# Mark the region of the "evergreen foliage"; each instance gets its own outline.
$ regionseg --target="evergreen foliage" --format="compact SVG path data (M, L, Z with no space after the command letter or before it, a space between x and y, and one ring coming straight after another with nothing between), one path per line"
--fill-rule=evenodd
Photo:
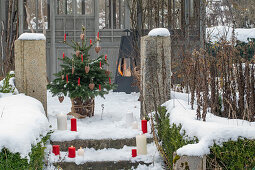
M21 158L19 153L11 153L8 149L4 148L1 150L0 155L0 169L3 170L28 170L43 169L44 161L43 162L44 156L44 151L46 147L44 147L44 146L49 138L50 138L50 134L53 132L49 132L45 137L43 137L41 141L31 148L33 149L29 155L30 156L30 160L29 162L27 158Z
M3 85L1 86L0 84L0 93L13 93L15 89L15 87L13 87L9 84L10 78L14 77L16 75L12 74L8 73L10 74L7 74L5 78L3 80Z
M189 139L185 133L185 131L183 132L181 132L182 125L178 125L178 126L174 124L170 126L169 112L168 114L167 111L165 107L159 107L155 117L156 123L155 127L156 127L160 141L162 142L162 146L164 151L168 157L168 159L172 165L176 160L178 156L177 157L173 159L173 153L180 148L185 145L194 143L198 142L197 138L193 139Z
M84 100L87 100L94 97L99 95L102 97L115 87L114 85L110 84L110 76L107 70L103 69L103 66L108 64L106 60L102 54L96 59L90 59L89 51L93 46L96 42L87 45L86 41L84 37L85 28L83 26L83 32L81 36L82 43L72 41L72 45L64 41L64 43L73 48L75 52L70 59L65 55L63 59L59 58L62 62L61 66L62 70L55 74L56 78L53 82L48 85L48 89L50 89L54 96L58 95L59 96L67 96L67 95L71 98L80 98ZM89 66L90 69L88 73L85 72L85 66ZM89 86L92 82L95 86L93 90L90 89ZM80 77L80 86L77 85ZM101 90L99 90L99 86L101 86ZM100 66L100 61L101 63L101 69ZM96 40L99 41L99 39Z

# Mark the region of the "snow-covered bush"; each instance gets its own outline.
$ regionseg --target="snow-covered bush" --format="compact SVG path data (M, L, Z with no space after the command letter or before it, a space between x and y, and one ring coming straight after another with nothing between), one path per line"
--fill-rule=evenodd
M7 74L5 78L1 81L0 82L0 93L7 93L18 94L18 92L15 86L14 81L15 78L14 77L15 75L13 71L12 71L8 74Z

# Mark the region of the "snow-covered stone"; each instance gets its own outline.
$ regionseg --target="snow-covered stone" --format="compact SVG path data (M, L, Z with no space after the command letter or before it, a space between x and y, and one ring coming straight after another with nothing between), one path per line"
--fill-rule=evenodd
M35 145L40 141L42 137L46 135L49 129L49 124L47 119L45 116L43 107L41 103L37 100L31 97L27 96L23 94L15 95L6 97L0 98L0 152L4 148L8 149L13 153L20 153L21 157L24 158L26 157L29 158L29 154L33 145Z
M23 33L23 35L22 33L18 39L19 40L46 40L46 38L44 34L40 33Z
M236 119L229 119L216 116L210 113L207 113L206 122L196 119L196 108L192 111L190 105L188 105L188 94L182 93L172 92L172 99L164 104L167 108L167 109L170 114L170 124L178 124L176 125L182 124L182 131L186 130L185 131L187 135L191 138L195 136L199 139L199 142L195 144L189 144L182 147L177 150L177 155L198 156L202 156L210 153L210 147L215 143L219 145L230 140L237 141L238 137L242 137L250 139L255 139L255 122L249 122L244 120Z
M156 28L154 29L153 29L149 32L148 36L170 36L170 33L168 29L164 28Z

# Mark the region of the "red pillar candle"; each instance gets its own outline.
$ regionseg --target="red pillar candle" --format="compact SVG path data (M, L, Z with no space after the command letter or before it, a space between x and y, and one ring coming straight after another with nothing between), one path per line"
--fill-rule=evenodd
M101 62L100 60L100 62L100 69L102 65Z
M81 54L81 59L83 63L83 54Z
M137 150L136 149L132 149L132 157L136 157L137 155Z
M92 39L90 39L90 46L92 43Z
M97 37L99 40L99 33L98 31Z
M53 150L52 151L55 155L59 155L60 153L59 145L53 145Z
M77 131L77 122L76 118L72 118L71 121L71 131Z
M68 83L68 75L66 75L66 83Z
M111 84L111 78L109 76L109 84Z
M107 53L105 56L105 60L107 61Z
M78 86L80 86L80 76L78 79Z
M75 154L76 152L75 147L72 146L68 148L68 157L71 158L75 158Z
M99 84L99 91L101 91L101 84Z
M65 58L65 54L63 52L63 60Z
M64 41L66 41L66 34L64 34Z
M145 119L141 121L142 129L143 133L147 133L147 119L146 121Z

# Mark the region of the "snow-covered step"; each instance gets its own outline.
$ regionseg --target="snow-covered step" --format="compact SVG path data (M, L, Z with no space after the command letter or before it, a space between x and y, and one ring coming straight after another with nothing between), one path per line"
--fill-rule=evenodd
M54 145L59 145L61 151L67 151L68 149L68 147L73 146L77 148L83 147L84 148L93 148L97 150L99 149L110 148L118 149L122 148L126 145L127 146L135 146L136 144L136 139L134 136L134 138L116 139L99 139L101 140L93 139L86 139L82 140L80 139L69 141L51 141L51 144ZM151 137L147 137L147 143L151 143L153 142L153 138Z
M65 170L66 169L102 169L128 169L135 168L140 165L149 166L153 164L159 164L160 160L159 154L154 143L147 144L148 155L140 155L132 159L131 152L135 147L131 146L125 146L120 149L115 149L113 148L96 150L92 148L84 148L84 157L76 156L75 158L68 158L68 152L60 152L60 155L56 156L50 152L49 156L48 161L56 167L60 167ZM76 154L77 155L77 151Z

